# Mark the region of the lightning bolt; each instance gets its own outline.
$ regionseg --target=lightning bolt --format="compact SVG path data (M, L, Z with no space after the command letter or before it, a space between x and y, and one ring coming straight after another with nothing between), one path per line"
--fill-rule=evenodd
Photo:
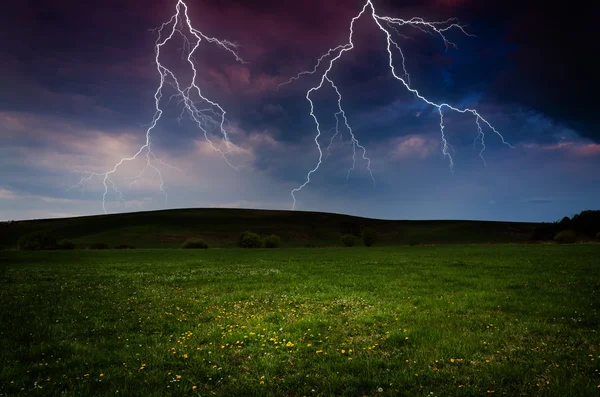
M457 48L456 44L447 39L446 33L451 30L457 30L466 35L472 37L458 21L455 17L444 21L434 22L427 21L419 17L404 19L378 15L371 0L367 0L361 10L350 22L348 43L330 49L320 57L312 70L299 72L297 75L278 85L278 89L282 86L291 83L305 75L315 75L324 63L327 66L321 76L319 84L309 89L305 95L310 105L310 115L315 121L317 133L314 140L319 153L319 159L316 166L308 172L304 183L290 192L293 200L292 210L296 205L296 193L300 192L310 181L310 176L318 170L323 160L323 154L319 141L321 134L319 121L314 113L314 105L311 99L311 94L321 89L327 81L336 92L338 97L338 111L335 115L336 119L335 133L327 147L328 157L330 148L334 138L339 134L339 117L341 117L351 136L350 142L353 147L353 163L347 175L355 168L356 160L356 148L360 149L372 179L374 180L370 165L370 160L366 154L366 149L360 145L353 133L341 104L342 96L334 81L329 75L336 61L340 59L345 52L351 51L354 47L353 39L355 22L369 10L371 18L386 38L389 61L389 67L394 78L399 81L416 98L438 110L440 121L439 125L440 129L443 155L448 158L451 172L455 164L449 149L453 151L452 146L448 143L444 134L444 109L464 114L469 113L474 116L478 132L483 147L479 154L485 163L483 155L485 149L483 125L500 137L502 143L514 149L495 128L480 114L475 109L465 108L458 108L446 103L436 103L426 98L416 89L412 87L409 74L405 64L405 56L393 33L402 38L408 38L398 30L403 27L408 27L439 38L443 41L447 51L449 47ZM394 61L394 50L400 56L402 73L397 72Z
M229 161L226 155L233 150L240 150L230 141L226 126L227 120L225 111L221 105L203 95L200 88L196 84L197 72L194 55L203 40L215 45L228 52L235 57L236 62L247 63L238 54L238 44L208 36L194 28L188 14L188 7L183 0L178 0L175 8L176 12L171 19L152 31L157 31L158 35L155 45L155 65L160 77L160 83L154 95L155 103L155 111L151 123L146 127L145 142L133 156L123 158L109 171L102 173L98 173L83 171L87 176L80 179L78 184L68 189L83 187L95 177L101 178L104 188L102 203L103 210L106 215L106 200L110 185L120 200L127 204L124 195L111 178L123 164L133 161L145 155L145 165L140 174L132 178L130 186L140 180L149 171L155 172L158 176L160 183L159 187L165 197L165 202L168 198L165 188L161 168L168 167L180 171L179 169L162 161L156 157L152 149L151 133L161 118L163 111L160 106L165 85L171 86L177 92L170 96L167 105L176 97L179 104L183 104L183 110L176 121L180 122L186 113L201 131L213 150L220 153L229 166L237 170ZM191 82L186 87L182 84L173 72L162 64L160 60L162 48L178 34L183 40L182 57L188 63L192 70ZM216 146L209 136L211 130L218 130L226 147L225 151Z

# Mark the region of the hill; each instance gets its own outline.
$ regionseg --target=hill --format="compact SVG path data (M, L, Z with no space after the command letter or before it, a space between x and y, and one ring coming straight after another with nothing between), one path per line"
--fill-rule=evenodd
M242 231L249 230L263 235L274 233L281 236L283 246L300 246L313 245L317 246L338 245L340 236L347 233L359 235L362 227L376 228L379 244L423 244L524 242L530 237L532 232L540 224L530 223L448 220L419 221L370 219L340 214L312 212L241 209L174 209L155 211L89 216L69 218L5 222L0 225L0 247L9 248L15 247L19 236L34 231L44 231L60 239L71 239L79 247L98 242L107 243L111 248L120 244L128 244L140 248L160 248L179 247L183 241L191 237L202 237L212 246L232 247Z

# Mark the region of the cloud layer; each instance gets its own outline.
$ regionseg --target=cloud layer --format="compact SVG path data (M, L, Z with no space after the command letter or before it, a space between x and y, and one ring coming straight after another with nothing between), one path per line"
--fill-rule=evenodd
M442 152L438 113L409 94L388 72L384 38L367 16L356 23L355 50L345 55L331 72L341 90L350 125L371 158L376 184L372 183L364 161L357 155L356 169L347 177L353 158L347 130L332 143L336 95L331 88L313 95L323 134L319 141L327 158L298 197L298 209L342 212L382 218L443 219L553 220L598 205L600 178L589 171L600 166L600 130L591 81L596 68L592 55L582 63L578 54L594 53L589 45L592 9L572 10L579 18L563 18L565 11L537 0L516 6L509 1L439 0L398 2L374 1L381 15L443 19L456 15L477 38L451 34L459 48L446 50L440 40L412 28L401 41L413 85L433 99L476 108L516 147L510 150L490 131L485 131L485 164L479 156L483 148L472 117L447 114L445 136L451 144L456 165L453 175ZM104 185L98 176L74 189L86 172L107 173L120 158L133 155L145 141L145 127L154 115L154 95L159 79L154 60L152 29L168 19L176 1L109 0L101 3L68 0L40 5L30 1L12 2L0 19L0 68L5 84L0 96L0 219L23 219L100 213ZM219 102L227 110L228 130L237 149L226 157L238 170L232 169L186 116L178 123L182 108L174 100L167 106L168 89L163 99L165 113L152 135L152 146L159 159L180 169L162 167L167 197L160 191L160 181L153 170L131 183L144 167L144 160L126 163L113 177L126 202L111 187L106 202L110 212L171 207L245 207L290 209L290 190L301 185L318 160L315 126L305 94L317 81L310 75L277 90L279 84L312 65L323 52L347 40L349 21L361 9L359 4L307 0L301 3L273 1L189 2L191 19L208 34L240 43L240 55L250 63L239 64L229 55L203 42L196 58L199 84L205 95ZM166 47L162 60L187 80L192 76L181 53L183 40Z

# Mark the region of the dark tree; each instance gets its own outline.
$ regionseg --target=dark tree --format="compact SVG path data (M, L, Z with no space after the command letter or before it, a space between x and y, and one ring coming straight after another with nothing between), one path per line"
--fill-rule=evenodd
M372 246L375 242L377 237L375 229L371 228L365 228L362 233L362 238L364 245L368 247Z
M272 234L264 238L263 243L265 248L278 248L281 240L280 237L274 234Z
M46 233L41 231L37 231L21 236L18 241L18 246L20 250L41 250L56 249L56 239Z
M565 243L575 243L577 240L577 235L575 231L568 229L560 232L555 236L554 240L558 243L564 244Z
M263 248L263 242L259 235L255 233L248 231L244 231L240 236L237 243L238 247L245 248Z
M349 247L354 246L357 238L354 235L350 234L346 234L342 236L341 237L341 242L342 242L344 246Z

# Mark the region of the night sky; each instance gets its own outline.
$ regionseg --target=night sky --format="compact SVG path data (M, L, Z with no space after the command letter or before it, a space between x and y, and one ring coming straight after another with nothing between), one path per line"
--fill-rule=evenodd
M344 98L343 105L356 137L369 153L375 187L361 158L347 180L345 175L352 164L352 148L335 140L329 157L311 177L311 183L297 194L297 210L325 211L388 219L469 219L523 221L553 221L600 205L600 113L597 99L599 60L596 27L600 9L594 2L571 2L476 0L372 0L379 15L409 19L415 15L433 21L456 16L474 38L452 30L446 36L459 46L446 50L441 39L407 27L399 39L413 87L432 100L477 109L515 148L508 147L492 132L485 129L485 164L479 156L481 148L474 117L445 112L445 134L453 148L454 174L442 152L438 110L418 100L390 75L385 37L367 14L356 23L354 50L345 54L330 72ZM145 131L154 114L154 94L161 79L154 63L155 29L174 15L176 0L20 0L3 5L0 22L0 220L60 217L103 213L101 177L72 189L87 172L106 173L123 157L132 156L145 142ZM207 35L239 43L239 54L248 64L239 64L232 55L203 40L195 54L198 84L205 96L219 103L227 112L229 137L239 150L227 156L237 171L206 143L204 136L187 117L177 122L183 106L168 97L175 92L167 86L162 103L165 112L151 136L153 151L159 159L180 169L162 168L168 202L160 191L160 179L152 171L132 185L131 181L144 166L144 159L121 167L114 179L128 204L124 204L111 188L105 205L109 213L170 208L215 207L290 209L293 201L289 191L301 185L319 158L314 139L316 132L305 91L318 83L318 77L306 76L277 90L277 85L313 65L329 48L348 42L350 19L359 13L363 1L187 0L193 25ZM323 133L320 143L326 148L333 133L336 93L329 88L313 95ZM160 61L181 73L182 82L192 77L182 57L183 40L176 38L166 46Z

